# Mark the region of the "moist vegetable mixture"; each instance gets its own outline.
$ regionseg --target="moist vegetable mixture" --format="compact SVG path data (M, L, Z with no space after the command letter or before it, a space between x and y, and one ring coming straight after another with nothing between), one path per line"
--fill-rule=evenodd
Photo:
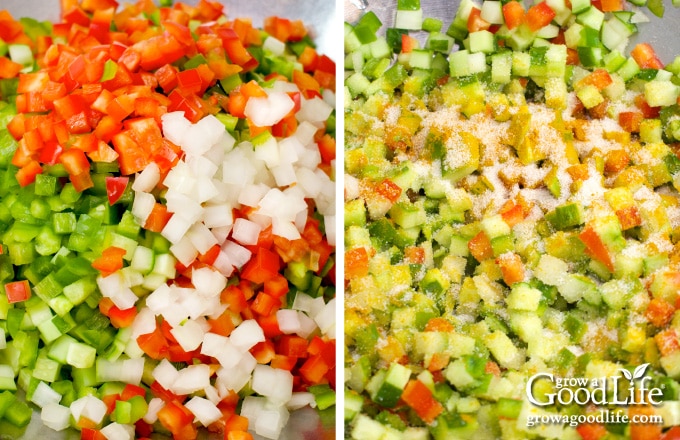
M458 439L462 438L669 439L680 436L680 297L680 147L680 58L664 66L649 43L628 44L629 39L651 14L663 15L663 2L616 1L461 1L450 25L429 17L417 0L398 1L394 27L377 37L381 22L373 12L365 13L356 24L345 23L345 338L345 420L349 439Z
M270 16L258 30L249 18L230 17L223 3L207 0L185 3L140 1L120 7L115 0L63 0L61 22L41 22L0 11L0 375L0 437L19 438L32 418L57 431L78 429L82 439L190 438L208 434L229 440L279 437L292 411L310 406L325 410L335 405L335 315L334 260L335 63L317 51L303 22ZM310 432L321 432L321 418L316 418Z

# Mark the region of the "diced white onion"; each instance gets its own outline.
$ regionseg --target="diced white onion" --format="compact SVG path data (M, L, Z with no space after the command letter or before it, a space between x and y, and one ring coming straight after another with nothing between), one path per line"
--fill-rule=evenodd
M139 224L144 225L146 222L156 203L155 197L151 194L143 192L136 192L131 210L133 215Z
M290 309L281 309L276 312L276 317L279 327L280 331L285 334L295 334L301 330L301 325L300 321L298 317L298 311Z
M233 266L239 268L249 261L252 253L244 247L230 240L228 240L223 244L221 248L224 252Z
M253 245L257 244L259 235L261 231L261 227L257 224L244 218L238 218L234 223L232 231L232 238L240 243L244 245Z
M55 431L62 431L70 426L70 420L71 412L69 408L56 403L51 403L43 407L41 411L41 420L44 425Z
M296 117L299 121L318 122L322 122L326 121L332 112L333 107L319 97L314 97L310 99L303 99L302 101L300 110L297 112Z
M289 240L295 240L301 237L299 231L294 224L289 221L284 220L280 220L274 217L272 227L272 233L278 236L283 237Z
M327 241L331 246L336 246L336 216L332 215L324 216L324 222L325 230Z
M281 407L270 409L266 409L260 412L255 422L255 432L261 436L270 439L278 439L284 426L285 426L289 418L289 412L285 407L281 406Z
M208 267L204 267L202 268L194 269L191 276L192 282L197 292L199 292L205 296L214 296L219 295L226 286L227 282L224 276Z
M150 192L153 190L160 180L160 170L157 164L152 161L141 171L143 172L137 174L132 185L132 189L137 192Z
M219 226L221 227L216 227L211 229L211 232L220 245L224 243L231 232L232 228L232 226Z
M286 404L287 409L291 411L297 410L305 407L309 406L313 408L316 407L316 403L315 398L313 394L309 392L294 392L290 400Z
M257 361L250 352L247 351L241 354L242 356L237 365L231 368L221 368L218 372L218 385L225 388L227 390L238 392L250 382L253 369L257 366Z
M258 343L265 341L264 332L255 319L244 320L238 327L236 327L230 336L230 339L235 346L243 351L247 351Z
M101 429L100 432L109 440L131 440L135 438L135 430L133 426L129 425L121 424L116 422L112 422Z
M214 233L214 228L230 226L233 224L233 220L232 207L227 204L222 204L218 205L209 205L204 208L203 212L202 221L208 228L212 228Z
M260 127L271 126L276 124L282 119L294 108L295 104L288 94L280 92L272 92L266 97L251 97L246 104L244 111L245 116L249 118L253 124Z
M194 245L188 234L182 236L178 241L171 245L170 250L177 260L185 266L189 266L194 260L198 256L199 252Z
M216 259L213 263L213 265L216 269L220 271L220 273L226 277L228 277L234 272L234 267L230 260L228 256L225 252L221 250L218 255Z
M271 170L275 178L276 184L282 187L292 185L297 182L297 176L294 169L292 163L282 162L277 166L273 167Z
M184 351L188 352L194 350L199 347L203 339L204 332L200 324L193 320L188 320L181 325L173 327L170 331Z
M191 125L182 138L181 145L182 149L189 154L200 155L206 153L215 143L219 141L222 135L225 130L225 126L213 115L208 115L200 120L195 124Z
M166 389L170 389L175 381L178 379L179 374L175 367L171 363L164 358L155 368L152 373L152 375L161 386Z
M254 151L255 153L255 158L264 162L268 168L272 168L279 164L280 161L279 148L276 138L271 136L263 143L256 146Z
M218 164L222 162L223 158L223 154L221 154L218 162L217 163L205 156L190 156L186 158L186 163L194 176L205 177L211 179L219 169ZM212 148L207 154L215 154Z
M263 44L263 49L267 50L278 56L283 55L285 51L285 43L269 35L265 40Z
M263 184L252 184L244 187L239 196L238 202L244 205L253 207L258 206L262 199L268 192L270 189L269 187Z
M150 424L155 423L158 419L157 413L165 406L165 402L160 398L155 397L150 400L148 404L148 408L146 413L143 418L144 421Z
M193 194L196 184L196 177L185 161L179 161L167 174L162 182L171 192L175 192L187 195Z
M294 135L302 145L307 145L313 141L316 133L319 129L313 124L305 120L300 122Z
M80 420L81 417L85 417L98 425L103 419L107 412L107 405L100 399L92 395L88 395L74 401L70 406L71 414L76 421Z
M203 223L197 222L187 231L187 236L194 247L200 254L205 254L210 248L218 243L217 239L213 235L208 227Z
M223 415L221 411L209 400L196 396L195 396L185 404L186 408L189 409L203 426L208 426L220 419Z
M31 401L39 407L42 408L48 405L52 404L56 404L60 401L62 396L43 381L40 381L34 391L31 397Z
M293 383L293 376L289 371L272 367L267 365L257 365L254 370L253 374L252 385L253 390L259 394L268 398L268 400L276 405L283 405L292 397Z
M184 112L179 111L167 113L161 116L162 127L163 135L170 141L179 146L185 133L188 131L191 126L191 122L184 117Z
M326 333L329 329L335 325L335 307L336 299L332 298L326 305L315 317L314 319L323 333Z
M173 244L177 243L182 239L193 223L182 216L175 213L169 220L161 232L161 235L167 239Z
M195 365L190 365L187 367L179 370L177 378L170 389L176 394L182 395L194 393L210 385L210 365L202 364Z

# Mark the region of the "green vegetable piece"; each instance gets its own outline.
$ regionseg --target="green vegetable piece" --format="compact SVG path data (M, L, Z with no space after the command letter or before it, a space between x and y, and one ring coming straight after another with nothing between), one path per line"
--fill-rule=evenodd
M29 405L24 402L19 400L15 400L9 408L5 412L4 417L7 421L15 426L19 427L23 427L27 426L31 419L33 411Z
M663 17L665 11L665 7L663 1L664 0L648 0L647 5L648 8L650 12L651 12L658 17L661 18Z
M497 412L500 417L511 419L516 419L519 415L521 410L522 404L522 400L513 399L502 397L498 401L496 406Z
M386 373L384 380L377 390L374 397L375 402L387 408L392 408L397 404L412 373L410 369L398 363L392 363Z

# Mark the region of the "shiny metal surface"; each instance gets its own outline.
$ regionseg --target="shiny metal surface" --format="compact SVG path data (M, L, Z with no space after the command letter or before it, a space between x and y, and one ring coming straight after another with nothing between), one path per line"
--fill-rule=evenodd
M316 44L318 52L327 55L337 62L342 59L341 44L341 20L338 14L338 6L333 0L220 0L225 6L227 17L251 17L254 25L260 27L265 17L278 16L293 19L300 19L304 22ZM316 410L306 408L292 413L289 421L282 433L280 440L321 439L327 440L335 438L335 419L334 408L327 410L320 416ZM55 20L59 18L60 0L0 0L0 9L8 10L15 18L30 17L40 20ZM42 425L38 413L34 413L33 420L21 436L16 437L16 433L0 432L0 440L14 439L19 440L73 440L80 439L80 433L74 430L66 432L56 432ZM223 439L223 437L202 432L198 439ZM161 438L166 439L171 437L153 435L152 439ZM198 0L182 0L186 3L195 4ZM130 3L134 1L119 0L119 4ZM254 436L258 440L263 437Z
M650 22L638 24L639 33L630 41L629 50L638 42L648 42L653 46L664 63L671 63L676 55L680 55L680 40L677 36L680 28L680 8L675 8L669 2L665 2L665 13L662 19L655 16L646 10L644 11ZM344 0L344 20L351 23L356 22L364 11L373 11L380 19L386 27L393 24L397 1L393 0ZM441 19L444 24L444 32L452 20L458 7L459 0L421 0L421 6L423 10L423 16ZM531 1L523 2L528 5Z

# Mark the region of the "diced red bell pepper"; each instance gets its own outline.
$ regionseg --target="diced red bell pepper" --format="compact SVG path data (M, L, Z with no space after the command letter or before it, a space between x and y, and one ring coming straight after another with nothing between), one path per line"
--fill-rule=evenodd
M4 288L8 302L11 304L28 300L31 296L31 288L28 280L21 280L4 284Z
M24 165L18 170L16 174L16 178L20 186L24 187L34 182L37 175L42 173L42 167L36 160L31 160Z
M675 312L675 307L671 304L661 298L653 298L649 303L645 312L645 315L650 322L655 326L661 328L665 327L670 322Z
M555 18L556 14L554 10L548 5L546 1L543 1L530 7L525 16L525 21L529 28L534 32L548 25Z
M678 338L678 331L674 328L669 328L661 331L654 336L654 339L659 350L662 356L666 356L680 350L680 341Z
M321 383L330 368L321 354L313 355L306 360L299 370L301 376L307 383L314 384Z
M485 20L481 17L481 11L479 8L473 7L470 11L467 22L467 26L468 32L475 32L483 30L488 30L490 27L490 23Z
M122 400L128 400L135 396L139 396L144 397L146 396L146 392L145 388L137 385L131 384L126 384L122 391L121 390L120 396Z
M192 438L196 438L197 434L196 428L193 424L194 415L183 405L176 401L168 401L158 412L158 419L162 425L172 433L174 438L187 439Z
M639 67L643 69L663 69L663 65L652 46L648 43L638 43L630 52L631 57L635 60Z
M493 257L493 250L491 246L491 243L488 237L484 232L485 231L481 231L468 242L468 248L470 252L475 259L480 262Z
M497 258L496 262L500 267L504 282L509 286L517 282L523 281L525 274L524 265L519 255L514 253L504 253Z
M619 113L619 124L625 132L634 133L638 133L640 129L640 125L644 117L642 113L638 111L623 111Z
M444 409L442 405L435 399L430 389L419 380L410 380L404 389L401 398L406 404L412 408L425 423L432 423L436 418Z
M607 431L604 425L597 423L584 423L576 426L576 432L580 435L583 440L598 440L602 438L607 435Z
M251 259L243 268L241 272L241 278L247 280L251 281L257 284L263 283L275 277L281 267L281 263L278 255L275 253L265 248L259 248L256 253Z
M137 343L142 350L149 356L154 359L160 360L166 357L169 349L169 344L158 325L153 332L141 335L137 337Z
M525 14L524 8L520 2L512 0L508 2L503 5L502 10L503 15L506 26L511 30L515 28L524 22Z
M597 233L592 227L586 226L583 231L579 235L579 239L586 245L586 253L593 258L605 265L610 272L614 272L614 265L609 251Z
M102 255L92 262L92 266L99 271L105 276L114 272L115 272L123 267L123 258L126 254L126 250L115 246L110 246L102 251Z

